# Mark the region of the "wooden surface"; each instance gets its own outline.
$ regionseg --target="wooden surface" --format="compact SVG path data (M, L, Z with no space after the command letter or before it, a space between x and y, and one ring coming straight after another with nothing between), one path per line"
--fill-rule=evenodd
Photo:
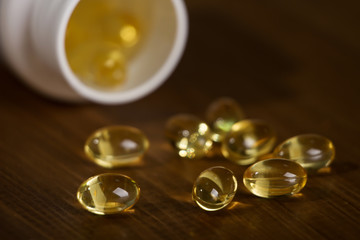
M0 66L1 89L0 95L0 239L263 239L358 239L360 232L360 140L360 83L360 28L359 1L297 1L277 0L264 2L232 0L187 1L191 25L188 45L183 58L176 71L160 89L144 99L122 106L102 106L93 104L73 105L55 102L40 96L22 84L6 66ZM300 133L317 133L329 137L334 143L338 154L329 173L311 176L301 195L294 197L263 199L251 195L240 188L231 207L217 212L206 212L192 204L190 194L194 179L202 170L215 165L227 166L235 172L240 184L245 167L235 165L221 158L205 159L194 161L177 158L164 136L164 125L168 117L184 111L202 116L209 102L220 96L234 97L242 106L248 117L264 119L273 125L278 134L278 142ZM83 144L88 135L98 128L114 124L123 124L138 127L149 137L151 144L144 166L110 171L97 166L87 160L83 152ZM76 199L77 187L88 177L105 172L118 172L128 175L138 182L142 190L140 199L131 213L114 216L96 216L82 209Z

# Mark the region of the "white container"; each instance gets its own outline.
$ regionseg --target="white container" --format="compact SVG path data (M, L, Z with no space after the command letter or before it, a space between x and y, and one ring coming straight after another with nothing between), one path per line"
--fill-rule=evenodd
M64 43L67 23L80 0L0 0L0 42L3 56L8 63L20 76L25 82L38 91L53 98L69 101L76 101L87 100L104 104L114 104L125 103L136 100L150 93L162 84L169 76L175 68L184 50L188 29L188 23L186 9L182 0L128 0L129 4L124 7L125 11L144 24L147 24L148 31L146 39L143 43L141 50L128 64L126 83L119 89L115 91L106 91L92 88L85 84L74 75L67 61Z

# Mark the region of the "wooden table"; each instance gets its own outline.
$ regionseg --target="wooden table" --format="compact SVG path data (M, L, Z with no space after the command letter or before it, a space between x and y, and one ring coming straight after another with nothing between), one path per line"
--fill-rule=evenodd
M277 0L264 2L231 0L187 0L191 26L188 45L183 58L177 69L164 85L150 96L130 104L119 106L102 106L90 103L79 105L61 103L44 98L22 84L6 66L0 66L1 87L0 92L0 239L236 239L359 239L360 229L360 113L360 60L359 1L295 1ZM234 170L240 184L245 167L235 165L219 157L193 161L177 157L164 136L164 126L167 119L174 114L182 112L191 113L203 117L205 109L210 102L220 96L233 97L241 104L248 117L264 119L273 125L278 134L278 142L301 133L318 133L332 139L338 153L329 173L310 176L307 185L297 197L266 199L255 197L240 188L231 207L217 212L205 212L191 202L191 190L194 180L201 171L211 166L222 165ZM86 137L97 128L114 124L132 125L144 131L150 140L151 146L144 160L145 166L110 170L104 169L87 160L82 149ZM77 187L88 177L105 172L118 172L130 176L138 182L142 190L140 199L131 213L113 216L96 216L82 209L76 199Z

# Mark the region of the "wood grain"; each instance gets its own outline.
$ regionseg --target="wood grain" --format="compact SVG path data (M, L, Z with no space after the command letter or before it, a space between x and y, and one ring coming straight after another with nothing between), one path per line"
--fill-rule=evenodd
M130 104L118 106L102 106L90 103L78 105L62 103L44 98L27 87L4 65L0 66L1 87L0 92L0 239L290 239L358 239L360 232L360 140L360 94L360 60L359 1L292 1L278 0L266 2L230 0L187 0L190 20L190 33L186 52L177 69L163 86L148 97ZM212 158L195 161L178 158L164 137L164 126L167 119L175 113L186 112L203 117L205 109L210 102L220 96L234 97L242 106L248 117L264 119L273 125L278 133L278 142L300 133L318 133L332 139L338 152L330 173L311 176L302 193L294 197L263 199L251 195L241 186L232 205L224 210L210 213L203 211L192 203L190 194L193 182L200 172L210 166L223 165L233 170L241 185L242 173L246 169L220 158ZM85 138L97 128L113 124L123 124L141 128L149 138L151 146L142 166L108 171L86 160L82 149ZM131 213L115 216L96 216L82 209L76 201L76 189L88 177L105 172L118 172L128 175L138 182L141 188L141 197Z

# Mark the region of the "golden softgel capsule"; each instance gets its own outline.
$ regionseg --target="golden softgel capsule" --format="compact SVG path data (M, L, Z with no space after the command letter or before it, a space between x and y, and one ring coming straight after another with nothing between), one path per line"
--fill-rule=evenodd
M328 139L320 135L314 134L305 134L301 135L295 136L285 141L275 148L273 155L276 157L288 159L292 160L298 163L303 166L306 170L311 171L315 171L324 167L329 166L334 159L335 155L335 149L333 143Z
M86 84L94 88L113 89L119 86L123 83L126 76L126 64L136 50L136 46L139 40L139 29L138 24L135 19L121 12L121 1L112 1L84 0L79 2L69 20L66 32L65 43L65 48L68 61L71 68L75 75Z
M233 124L245 118L245 116L241 108L235 100L231 98L223 97L216 100L210 104L206 112L206 120L210 127L213 133L213 140L216 142L221 142L224 138L226 134L230 131Z
M305 170L297 163L289 160L281 159L268 159L256 163L249 167L244 173L243 178L243 182L246 188L255 195L260 197L267 198L286 195L291 195L297 193L305 186L307 179L307 175Z
M136 128L128 126L109 126L98 130L88 137L85 143L84 150L89 159L93 161L102 167L111 168L126 166L139 165L143 156L149 147L149 141L142 131Z
M78 190L77 194L77 198L81 205L87 210L95 214L103 215L120 213L133 207L138 200L140 195L140 189L136 182L127 176L120 174L110 173L106 173L91 177L81 184Z
M233 125L230 131L226 136L222 143L221 151L224 156L228 159L240 165L247 165L251 164L256 161L258 157L271 151L275 143L276 138L275 133L273 129L270 125L265 122L261 120L243 120L238 122Z
M232 171L224 167L216 166L217 167L212 167L202 172L195 181L192 192L192 197L193 199L199 207L207 211L214 211L219 210L227 206L231 202L235 195L237 188L237 181Z
M170 118L167 122L165 132L166 136L177 151L179 156L187 158L200 158L204 156L208 153L212 146L212 134L207 124L205 123L195 116L187 114L179 114Z

